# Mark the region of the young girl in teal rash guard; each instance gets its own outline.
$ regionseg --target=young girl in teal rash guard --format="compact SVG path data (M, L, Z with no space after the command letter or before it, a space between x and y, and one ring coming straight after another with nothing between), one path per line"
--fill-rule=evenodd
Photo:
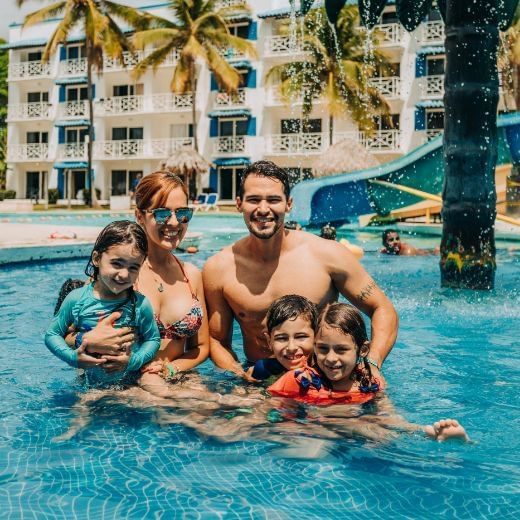
M98 236L85 271L86 275L91 278L92 282L69 293L51 323L45 335L45 343L51 352L71 366L85 369L88 385L123 382L138 374L140 368L153 359L160 346L160 338L150 302L141 294L133 290L133 286L138 276L141 266L147 255L147 237L139 225L130 221L116 221L106 226ZM126 352L128 359L127 368L115 372L102 369L107 358L86 355L85 350L86 345L82 340L83 333L93 328L99 320L116 311L122 313L115 326L135 328L136 341ZM71 324L78 332L74 348L69 347L64 339Z

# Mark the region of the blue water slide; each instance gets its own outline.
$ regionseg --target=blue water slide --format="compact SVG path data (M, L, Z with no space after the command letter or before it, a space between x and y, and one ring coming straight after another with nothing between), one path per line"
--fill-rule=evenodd
M372 180L381 180L414 188L433 194L441 193L444 174L442 151L442 135L438 137L413 150L409 153L393 161L369 169L303 181L297 184L292 191L294 203L290 218L304 225L319 226L325 223L339 223L356 221L358 216L372 212L387 216L390 211L419 202L423 198L370 182ZM498 116L498 165L513 162L520 162L520 111Z

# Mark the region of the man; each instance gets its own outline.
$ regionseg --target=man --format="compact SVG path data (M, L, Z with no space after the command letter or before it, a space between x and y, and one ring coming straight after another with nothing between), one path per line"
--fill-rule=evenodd
M391 255L409 256L422 255L420 256L438 254L439 251L437 246L434 250L427 250L419 249L401 241L398 231L394 229L388 229L382 232L382 240L383 246L380 250L380 253Z
M269 306L277 297L290 294L300 294L322 307L327 303L336 301L340 292L372 319L372 346L370 357L380 366L390 351L396 338L398 319L393 306L373 280L347 249L334 241L326 241L309 233L284 229L284 218L291 208L290 188L286 173L270 161L258 161L245 169L236 203L250 234L210 258L204 267L203 278L209 317L211 358L218 367L243 375L244 371L233 352L231 343L233 319L238 320L242 333L246 358L250 363L270 355L264 334L266 313Z

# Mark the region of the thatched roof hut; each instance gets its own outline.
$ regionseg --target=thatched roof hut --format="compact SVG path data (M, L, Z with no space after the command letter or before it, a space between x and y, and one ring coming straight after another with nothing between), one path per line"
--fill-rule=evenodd
M353 139L344 139L330 147L315 160L313 166L313 173L315 177L325 176L343 173L347 173L378 166L381 163L369 152L365 148L360 142Z

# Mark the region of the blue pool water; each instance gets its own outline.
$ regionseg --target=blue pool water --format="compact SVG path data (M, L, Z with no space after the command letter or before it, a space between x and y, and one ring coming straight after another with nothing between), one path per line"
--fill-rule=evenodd
M265 427L266 436L226 443L214 440L178 424L159 424L157 408L106 399L93 409L93 421L71 441L56 443L50 440L67 429L80 391L73 371L45 350L41 337L53 309L56 293L63 279L82 275L84 260L6 267L0 273L0 514L1 518L269 518L518 518L520 513L519 488L520 447L518 413L520 286L520 252L501 249L495 290L489 293L456 293L438 288L438 267L435 257L391 258L368 253L362 262L396 304L401 320L399 339L385 366L390 396L399 412L411 421L423 424L445 416L459 418L475 442L436 444L417 435L404 435L385 443L348 438L325 442L316 459L299 458L283 450L276 437L313 445L317 439L305 437L306 418ZM225 388L240 384L217 372L208 361L199 371ZM378 247L377 236L350 233L347 237L373 251ZM218 248L244 231L236 219L234 226L214 239ZM210 251L188 257L201 267ZM240 337L235 329L235 344L239 352Z

